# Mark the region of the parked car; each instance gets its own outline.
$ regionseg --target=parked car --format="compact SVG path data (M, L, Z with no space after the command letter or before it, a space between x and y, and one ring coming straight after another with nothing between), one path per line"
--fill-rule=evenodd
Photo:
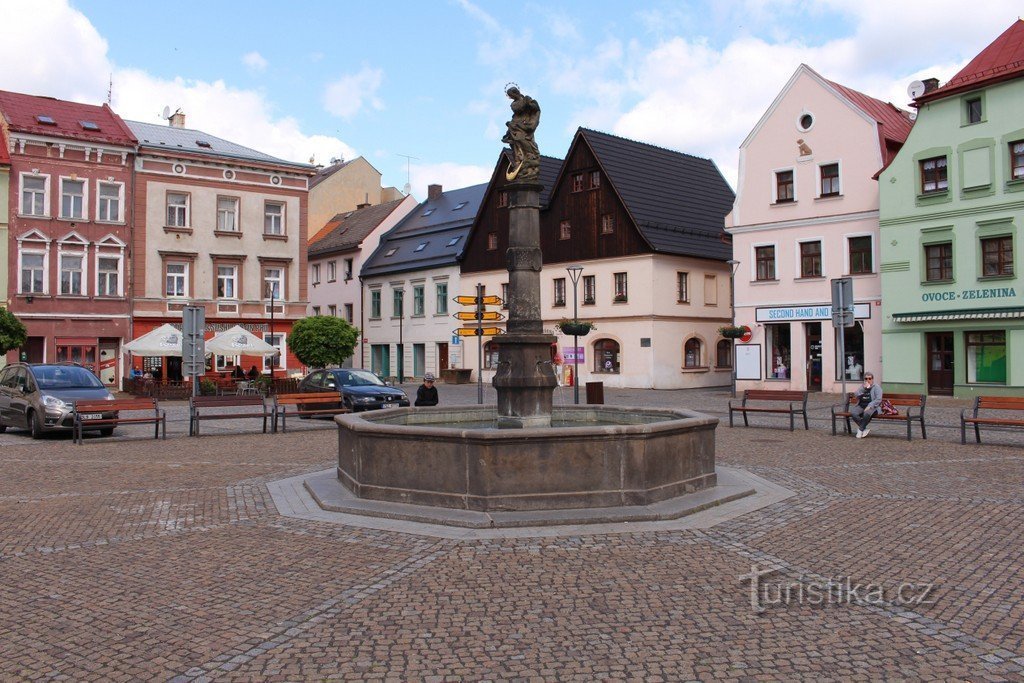
M91 371L79 365L70 363L48 364L35 364L13 363L0 370L0 434L9 427L29 429L33 438L38 438L45 432L72 430L74 419L74 401L79 400L113 400L111 393ZM109 436L114 432L114 427L96 427L102 435ZM114 417L116 412L102 413L105 418Z
M343 404L354 412L386 408L410 406L409 398L402 390L386 385L384 381L371 371L347 368L340 368L313 371L299 382L299 392L324 392L338 390L341 394Z

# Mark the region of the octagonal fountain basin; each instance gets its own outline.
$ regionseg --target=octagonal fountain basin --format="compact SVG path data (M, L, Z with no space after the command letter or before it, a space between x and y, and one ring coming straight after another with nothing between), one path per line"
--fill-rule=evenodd
M715 418L691 410L593 406L555 407L550 428L497 429L497 407L475 405L423 408L401 408L338 416L339 456L337 472L340 482L358 498L479 511L529 511L646 505L715 486Z

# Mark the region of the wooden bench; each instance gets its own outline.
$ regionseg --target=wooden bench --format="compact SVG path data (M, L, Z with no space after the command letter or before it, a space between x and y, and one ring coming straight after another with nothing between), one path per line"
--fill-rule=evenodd
M281 431L286 433L286 418L288 414L304 417L310 417L318 415L333 415L351 412L342 402L341 395L336 391L326 392L294 393L276 395L275 400L275 411L273 431L277 431L278 418L280 419Z
M214 420L252 418L263 418L263 432L266 433L268 418L273 418L273 411L269 409L264 398L258 395L245 396L222 395L224 396L195 396L190 399L190 417L189 436L199 436L201 421ZM239 411L210 413L205 411L212 409L224 409L227 408L248 409Z
M729 413L730 427L733 427L733 413L738 412L742 413L745 426L749 426L747 414L751 412L758 413L790 414L790 431L795 430L795 416L802 413L805 429L809 429L806 410L808 397L808 391L762 390L745 390L741 404L736 407L730 399L729 404ZM787 403L787 406L751 406L747 403L752 401L765 402Z
M79 400L74 402L73 442L84 443L83 430L99 427L103 435L108 436L112 434L115 426L121 424L143 424L150 423L155 425L154 439L160 438L162 425L164 439L166 439L166 412L159 408L157 398L128 398L111 400ZM152 415L125 417L120 414L129 411L152 411ZM99 417L87 417L91 415L99 415ZM103 416L112 414L111 418Z
M907 441L912 440L912 422L919 422L922 433L922 438L926 440L926 429L924 418L927 396L922 394L909 394L885 393L883 399L890 401L900 412L894 415L886 415L876 411L872 417L872 421L879 420L888 420L905 421L907 430ZM832 420L832 433L834 437L837 433L836 426L836 418L845 418L845 433L852 434L850 406L857 404L854 393L849 393L847 405L834 405L831 410Z
M987 425L999 428L1024 428L1024 398L1018 397L984 396L976 396L971 415L968 417L968 409L962 409L961 414L961 438L962 444L966 444L966 427L968 423L973 424L977 444L981 443L980 434L980 425ZM1020 417L983 417L978 414L982 410L1017 412Z

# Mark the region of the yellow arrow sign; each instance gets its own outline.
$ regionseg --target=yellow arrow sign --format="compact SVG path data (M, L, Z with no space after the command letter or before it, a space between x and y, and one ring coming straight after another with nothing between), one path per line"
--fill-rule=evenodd
M465 295L461 295L454 297L454 301L459 304L464 305L477 305L477 297Z
M454 297L454 301L462 305L478 305L478 297L466 295L462 295ZM487 295L482 298L482 305L500 305L504 302L501 298L495 295Z
M495 295L487 295L482 297L482 301L483 305L500 305L504 302L499 296Z
M503 330L496 327L484 327L479 329L477 328L459 328L453 331L456 336L478 336L478 331L482 333L482 336L495 336L503 334Z
M504 316L500 313L496 311L481 311L479 319L485 321L499 321L504 319ZM476 311L460 311L455 313L453 317L459 320L468 321L474 321L478 319Z

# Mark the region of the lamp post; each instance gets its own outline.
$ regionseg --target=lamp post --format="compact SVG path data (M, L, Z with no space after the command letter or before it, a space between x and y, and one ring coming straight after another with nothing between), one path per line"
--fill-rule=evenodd
M404 307L404 287L400 290L396 290L396 294L398 295L397 302L399 325L399 338L397 359L398 381L399 386L404 382L404 341L403 337Z
M271 343L277 348L275 333L275 312L276 282L267 282L267 289L269 290L270 308L270 333ZM274 376L274 370L277 360L277 356L275 351L275 355L271 356L270 361L270 367L269 374L272 387Z
M573 357L574 371L573 375L574 387L574 404L579 405L579 378L578 367L579 363L578 344L578 306L577 285L584 267L579 265L573 265L566 268L573 285L573 319L575 327L573 338Z
M726 261L730 268L730 305L731 311L732 327L736 327L735 294L735 275L741 262L734 259ZM732 339L731 352L732 356L731 363L731 397L736 398L736 381L737 377L736 366L736 340Z

